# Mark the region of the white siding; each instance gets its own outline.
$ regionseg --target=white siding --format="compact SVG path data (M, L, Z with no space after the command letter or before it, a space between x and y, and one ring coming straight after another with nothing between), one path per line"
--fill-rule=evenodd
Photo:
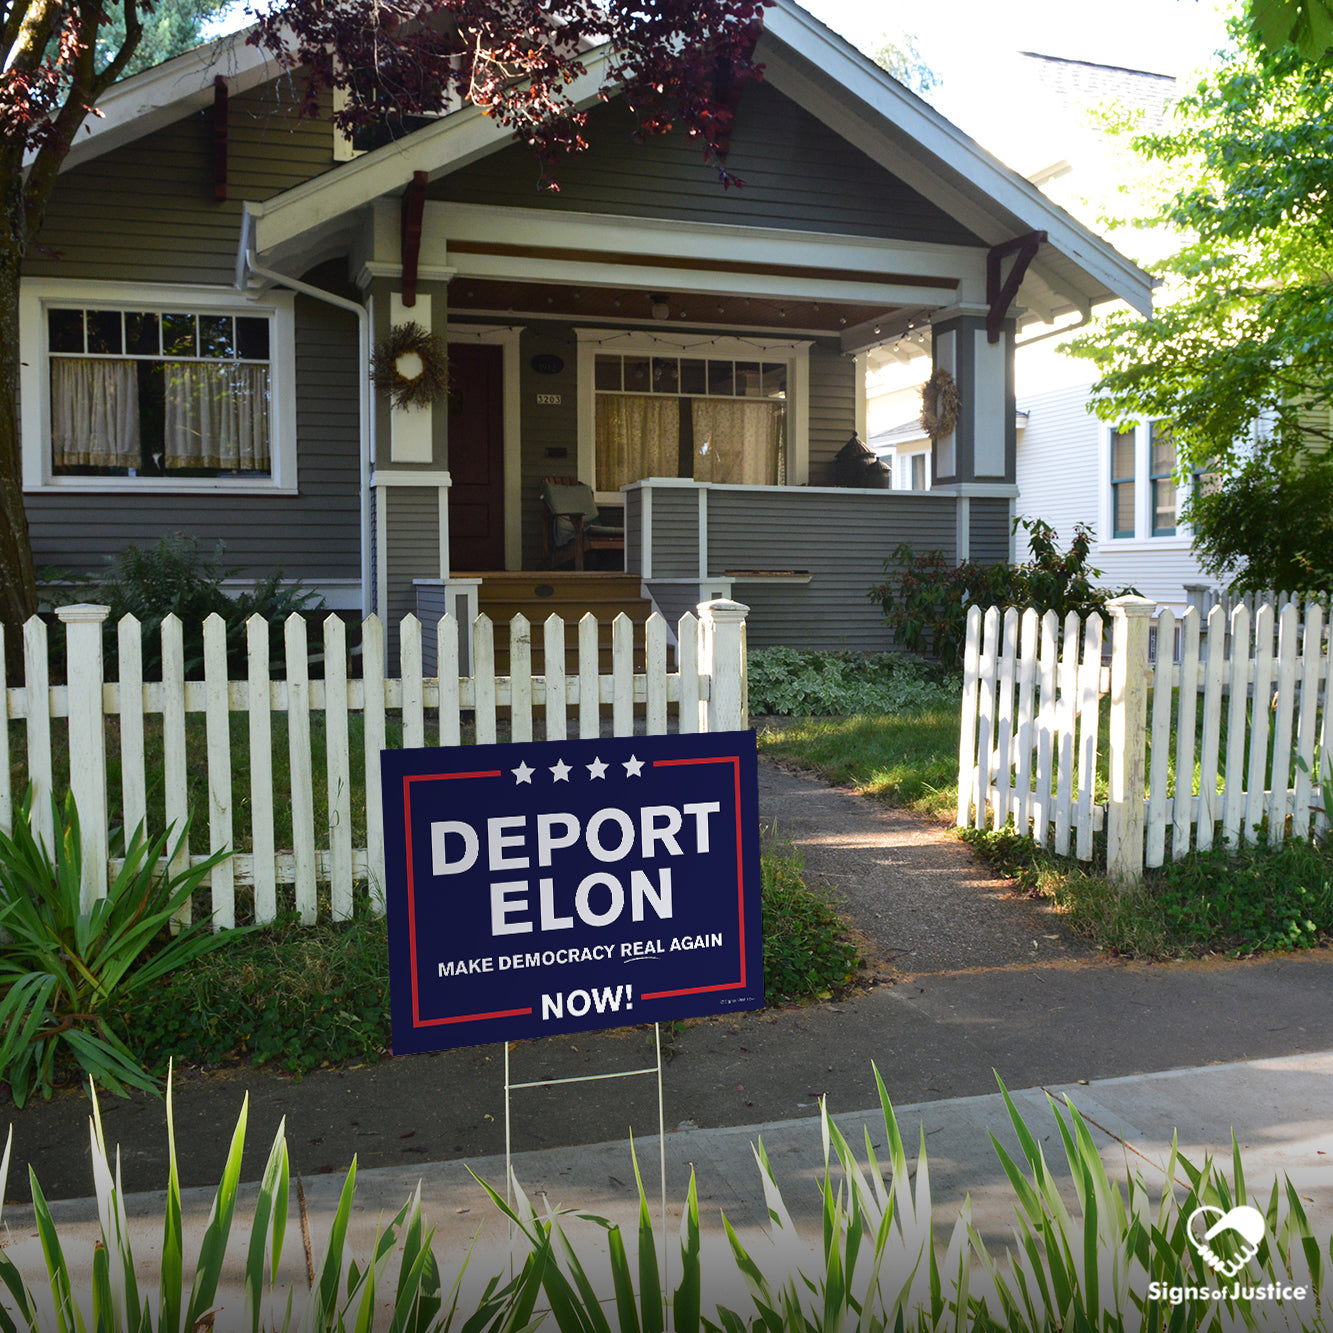
M1185 583L1215 582L1203 574L1186 536L1108 540L1099 539L1109 526L1107 471L1108 428L1088 410L1089 385L1078 385L1020 397L1019 408L1029 413L1026 428L1018 433L1016 480L1020 490L1016 513L1024 517L1041 517L1055 528L1063 545L1068 543L1078 522L1086 523L1098 536L1089 559L1101 572L1100 585L1117 588L1129 586L1160 603L1181 607L1186 604ZM1018 559L1026 556L1021 532L1016 542Z

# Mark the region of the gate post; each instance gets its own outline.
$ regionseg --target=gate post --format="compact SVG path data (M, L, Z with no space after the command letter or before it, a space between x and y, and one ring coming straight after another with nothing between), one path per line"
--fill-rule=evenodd
M1107 830L1108 879L1122 888L1133 887L1142 881L1144 852L1144 800L1146 763L1147 701L1149 682L1149 627L1156 605L1152 599L1129 595L1114 599L1107 605L1114 619L1113 630L1109 732L1110 760Z
M700 628L699 672L709 678L709 694L706 711L706 731L748 730L748 684L746 654L746 619L749 607L723 598L699 604Z
M70 788L77 807L81 834L81 910L88 911L94 901L106 895L109 856L105 731L103 692L104 682L102 628L110 607L88 603L59 607L55 613L65 626L68 709Z

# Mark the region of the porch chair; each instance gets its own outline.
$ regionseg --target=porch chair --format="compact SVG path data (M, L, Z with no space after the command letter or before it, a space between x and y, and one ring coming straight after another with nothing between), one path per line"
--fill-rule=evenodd
M545 477L539 493L547 512L543 529L544 567L552 568L572 559L575 570L583 571L585 554L592 551L624 551L624 525L603 522L590 485L573 478L563 477Z

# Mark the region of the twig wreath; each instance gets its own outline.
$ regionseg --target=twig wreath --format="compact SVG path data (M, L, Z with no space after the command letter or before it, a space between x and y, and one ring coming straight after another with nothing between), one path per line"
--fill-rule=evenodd
M430 406L447 396L450 384L447 353L441 338L414 321L394 325L388 333L377 341L373 350L371 375L377 387L390 395L392 408L399 409Z
M921 426L933 440L952 433L957 423L960 409L960 396L957 384L950 372L941 367L936 367L921 389L922 409L920 419Z

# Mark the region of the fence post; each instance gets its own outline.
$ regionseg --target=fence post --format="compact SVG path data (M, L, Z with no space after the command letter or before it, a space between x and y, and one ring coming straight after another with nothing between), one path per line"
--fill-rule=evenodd
M746 654L746 618L749 607L725 598L699 603L701 646L698 670L709 678L709 695L707 705L707 731L748 730L748 684Z
M81 909L88 912L94 900L106 895L109 851L103 687L104 682L102 628L110 608L104 605L78 604L58 608L56 614L65 625L68 709L70 789L77 806L81 831L82 870L81 879Z
M1111 676L1111 703L1109 725L1110 765L1110 794L1107 822L1108 879L1123 888L1141 883L1144 859L1144 804L1149 666L1148 650L1150 621L1156 606L1154 600L1130 595L1112 599L1108 607L1114 617Z

